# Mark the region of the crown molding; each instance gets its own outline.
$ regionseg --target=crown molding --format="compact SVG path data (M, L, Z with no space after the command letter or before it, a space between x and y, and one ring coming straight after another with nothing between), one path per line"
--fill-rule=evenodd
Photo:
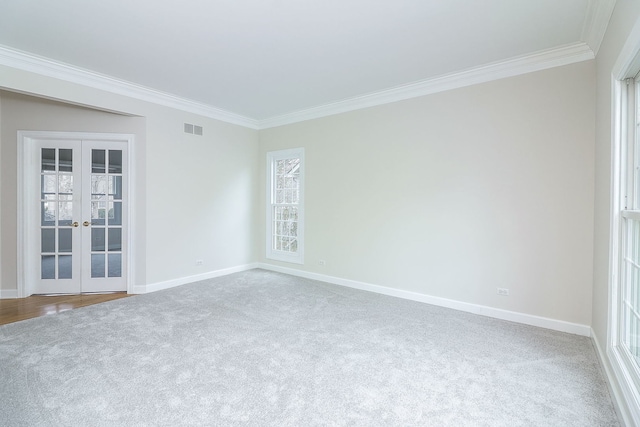
M589 46L596 56L606 32L607 27L616 4L616 0L589 0L589 2L582 32L581 40Z
M595 55L591 49L586 43L581 42L528 55L490 64L472 69L420 81L386 90L314 107L271 118L258 121L258 129L265 129L365 108L390 103L426 95L505 78L579 62L594 59Z
M59 62L4 46L0 46L0 65L38 74L81 85L94 88L140 100L173 108L230 123L254 129L258 128L257 121L225 110L125 81Z
M0 46L0 64L17 69L42 75L169 107L253 129L265 129L399 101L537 71L592 59L596 56L587 43L581 42L574 44L547 50L467 70L416 82L377 92L355 97L332 103L317 106L262 120L253 119L207 105L107 76L2 46Z

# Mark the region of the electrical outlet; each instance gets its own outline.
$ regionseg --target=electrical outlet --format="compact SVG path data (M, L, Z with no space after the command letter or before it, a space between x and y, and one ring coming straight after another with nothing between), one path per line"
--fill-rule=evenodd
M500 295L505 296L509 296L509 289L505 288L497 288L497 294Z
M326 261L321 259L321 260L318 261L318 263L320 266L324 266L326 265Z
M199 259L198 258L195 262L196 266L202 266L203 264L203 260Z

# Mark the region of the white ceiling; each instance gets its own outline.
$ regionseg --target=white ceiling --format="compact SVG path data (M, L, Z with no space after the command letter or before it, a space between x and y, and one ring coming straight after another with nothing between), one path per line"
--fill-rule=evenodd
M118 0L98 1L76 0L5 0L0 2L0 44L13 52L26 53L108 76L258 121L262 121L419 82L552 49L581 46L597 51L615 0L213 0Z

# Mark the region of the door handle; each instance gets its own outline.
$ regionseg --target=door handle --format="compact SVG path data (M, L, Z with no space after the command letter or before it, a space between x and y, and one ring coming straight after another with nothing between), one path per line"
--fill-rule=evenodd
M71 224L69 224L73 227L78 227L79 225L80 224L76 221L74 222Z
M86 221L84 221L83 224L83 226L88 227L90 225L92 225L92 222Z

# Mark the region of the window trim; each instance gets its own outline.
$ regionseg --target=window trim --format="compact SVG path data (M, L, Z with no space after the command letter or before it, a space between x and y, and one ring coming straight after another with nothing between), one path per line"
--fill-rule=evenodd
M612 133L611 172L610 246L609 263L609 308L607 346L606 351L619 391L622 395L626 409L623 414L632 418L635 423L640 423L640 370L638 364L633 362L631 354L623 345L624 315L622 304L625 275L624 259L628 234L626 223L627 219L635 219L639 215L633 210L638 208L639 201L628 197L634 193L635 180L629 176L637 161L634 151L638 149L636 130L639 111L638 87L640 81L632 82L633 87L628 89L628 79L634 79L640 70L640 33L638 28L633 32L637 35L628 40L613 70L612 77Z
M266 190L265 194L266 202L266 258L272 260L298 264L304 264L304 226L305 178L305 167L304 148L296 148L267 152L266 179ZM274 250L273 246L273 191L274 165L275 161L291 158L300 158L299 188L298 211L297 244L298 242L296 253Z

